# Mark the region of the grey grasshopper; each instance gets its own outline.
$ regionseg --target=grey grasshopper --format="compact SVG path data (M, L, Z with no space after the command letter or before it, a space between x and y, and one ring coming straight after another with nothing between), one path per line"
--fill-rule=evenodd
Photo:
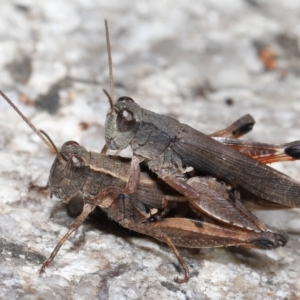
M113 94L111 54L109 63L111 83L111 93L107 94L111 108L106 117L105 130L105 136L107 149L114 150L119 150L130 146L133 152L130 175L126 190L129 194L134 191L139 180L140 162L146 163L150 170L170 186L186 197L194 209L202 212L206 212L206 202L200 189L196 189L188 183L188 177L185 170L192 168L197 175L211 176L232 186L252 194L259 198L289 207L300 207L300 183L284 174L264 164L285 159L292 160L300 158L300 149L298 141L282 145L272 145L242 141L228 137L212 137L202 133L182 123L171 117L158 114L142 108L131 97L121 97L114 103ZM106 36L109 36L108 29L106 21ZM110 52L110 44L107 51ZM109 38L106 39L109 45Z
M125 227L150 236L167 243L177 258L184 273L184 278L176 278L176 282L186 282L189 278L188 268L175 246L193 248L234 246L240 246L259 249L270 249L285 245L289 239L284 232L269 227L258 219L242 204L239 192L227 185L209 177L190 177L186 182L197 191L201 191L206 207L206 214L192 209L188 200L170 187L161 180L157 179L147 169L142 171L135 191L130 194L126 193L129 172L131 171L130 161L125 161L120 158L114 158L107 155L88 151L76 142L68 140L59 151L49 137L43 132L36 129L29 121L15 106L1 90L0 95L11 105L45 143L50 149L55 151L56 157L52 165L47 186L52 194L66 203L80 192L83 196L84 207L82 212L71 225L68 231L58 244L40 269L40 273L44 273L46 269L51 263L61 247L69 237L84 221L95 207L100 207L111 218ZM226 136L237 137L251 129L253 122L251 116L245 116L229 127L212 135L217 136ZM244 203L263 203L263 208L269 207L267 202L250 194ZM278 208L286 208L280 204ZM259 154L257 159L262 158ZM275 207L270 205L271 209Z

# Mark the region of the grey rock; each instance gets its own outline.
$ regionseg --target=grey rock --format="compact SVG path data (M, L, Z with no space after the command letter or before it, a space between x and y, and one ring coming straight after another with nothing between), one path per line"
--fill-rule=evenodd
M173 116L208 134L226 126L243 114L250 113L257 121L253 131L246 137L252 140L274 143L281 143L300 139L300 106L299 55L300 35L299 20L300 2L296 0L284 1L203 1L196 3L169 0L158 2L112 0L108 3L101 1L12 1L2 0L0 14L0 61L1 87L36 127L47 132L59 147L65 140L75 140L92 150L100 151L104 143L104 120L109 107L101 88L109 88L107 60L103 19L108 19L110 27L116 96L129 95L145 108ZM139 299L300 299L300 255L299 239L300 235L299 210L260 213L259 217L271 225L292 232L287 247L265 252L236 249L222 249L180 250L190 269L192 279L186 284L179 285L172 282L178 272L177 261L167 246L140 235L131 236L129 232L106 219L89 221L67 241L43 277L37 274L42 262L49 255L72 221L64 206L49 220L50 213L59 201L27 190L30 182L42 185L46 183L51 164L54 157L40 140L12 109L1 99L0 104L0 246L1 252L0 299ZM277 56L277 70L266 71L257 53L264 47L269 47ZM278 169L296 179L300 179L299 162L275 164Z

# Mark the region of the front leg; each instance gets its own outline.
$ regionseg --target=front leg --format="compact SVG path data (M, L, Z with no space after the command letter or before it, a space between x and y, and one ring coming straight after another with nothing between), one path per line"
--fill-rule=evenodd
M41 274L45 273L45 270L52 262L62 246L72 233L77 230L80 226L86 219L89 214L95 207L95 205L87 204L85 204L82 212L71 225L68 231L65 235L59 242L53 251L50 256L43 264L40 270L39 269L39 274Z
M133 156L131 161L131 165L130 170L128 176L128 180L124 191L122 192L126 194L131 194L135 192L139 183L140 177L140 172L141 172L140 168L140 164L144 159L140 157L136 156ZM106 154L108 150L108 148L107 144L105 144L101 151L101 154Z
M31 182L30 183L28 189L29 191L34 190L41 194L46 194L48 193L50 188L49 183L48 183L44 186L40 186L36 185Z
M134 155L131 161L131 165L130 169L127 183L124 191L122 192L126 194L131 194L135 192L139 183L140 179L140 172L141 172L140 168L140 164L144 159Z

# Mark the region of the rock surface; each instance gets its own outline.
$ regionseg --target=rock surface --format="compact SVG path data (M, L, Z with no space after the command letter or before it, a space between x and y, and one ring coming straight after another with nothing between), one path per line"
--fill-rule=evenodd
M282 1L274 0L258 1L254 0L206 1L197 4L182 0L154 2L138 1L60 1L2 0L0 14L0 51L1 87L36 127L47 132L58 146L67 140L76 140L88 149L100 151L104 144L104 125L108 104L102 88L109 89L107 58L103 20L108 19L110 27L116 96L129 95L144 107L162 114L168 114L208 134L224 127L248 112L258 121L247 139L273 143L281 143L300 139L300 59L300 2L296 0ZM67 241L44 276L39 277L37 271L66 231L73 218L68 215L66 207L62 207L49 219L51 211L59 202L27 189L31 181L40 185L46 184L53 157L40 140L5 101L0 101L0 247L1 251L0 298L5 299L161 299L300 299L300 261L299 257L300 217L299 210L295 210L258 214L267 223L292 233L287 247L267 252L229 249L180 250L190 269L192 279L186 284L178 285L172 281L178 272L177 261L167 246L145 237L134 235L104 218L97 222L94 217ZM274 164L278 169L296 179L300 179L299 162Z

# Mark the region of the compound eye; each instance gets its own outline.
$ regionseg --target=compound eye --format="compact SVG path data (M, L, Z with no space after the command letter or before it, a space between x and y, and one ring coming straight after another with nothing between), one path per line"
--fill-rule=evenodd
M84 161L80 156L76 155L72 155L70 158L70 161L71 167L75 169L84 167L85 165Z
M85 165L84 161L80 156L76 155L70 155L68 163L67 172L67 178L70 179L76 179L80 178L81 175L82 177L85 171Z
M127 96L122 96L124 97L120 97L117 101L118 102L128 102L126 101L130 102L134 102L135 101L131 98Z
M118 131L122 132L126 132L129 131L134 128L135 124L136 124L136 120L133 112L125 108L123 108L118 112L117 119L117 127Z

